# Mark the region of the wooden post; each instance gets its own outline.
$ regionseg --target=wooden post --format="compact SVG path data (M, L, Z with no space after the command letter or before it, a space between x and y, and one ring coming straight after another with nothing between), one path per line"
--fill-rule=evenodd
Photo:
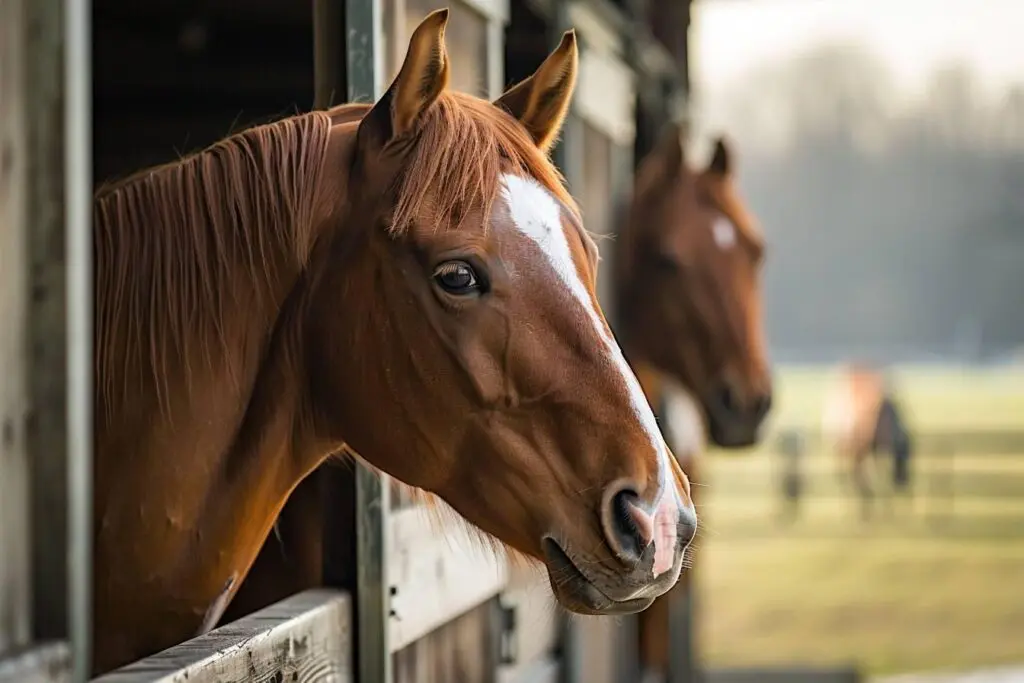
M67 576L68 556L66 381L67 368L66 291L64 220L63 118L64 96L62 88L63 4L58 0L41 0L22 3L25 48L23 104L27 182L25 189L27 231L29 294L26 365L29 406L26 437L31 469L30 483L32 546L32 586L33 639L38 640L65 639L68 634Z
M0 662L0 680L69 680L67 639L75 649L73 680L85 680L89 669L92 511L91 502L92 297L90 59L87 4L82 0L6 0L0 4L0 313L0 510L0 657L17 648L21 656Z
M392 679L392 660L388 637L390 598L385 565L387 517L390 510L388 481L360 462L356 462L353 481L349 473L337 467L321 467L317 474L324 481L325 509L337 510L343 505L355 505L352 514L339 517L354 522L354 528L343 529L330 514L324 518L324 580L329 586L347 582L346 570L336 558L351 557L350 549L338 547L348 538L355 537L355 670L361 683L390 683ZM379 0L314 0L314 26L315 106L321 109L345 102L373 102L380 92L381 56L378 46L381 33Z
M72 680L85 682L91 673L92 627L93 450L94 315L92 134L91 3L87 0L65 0L64 49L64 152L67 361L66 391L67 409L66 463L67 481L66 497L68 530L66 571L67 629L72 651Z
M390 588L387 582L386 549L387 517L391 508L389 497L391 487L384 477L357 461L355 476L356 504L357 612L357 672L362 683L391 683L393 677L391 650L388 640L390 613ZM381 55L377 48L381 32L380 0L348 0L345 4L346 72L347 102L372 102L381 92Z
M27 377L30 307L29 270L27 260L29 234L27 205L30 182L27 145L29 123L26 110L25 63L31 60L23 27L25 0L4 0L0 5L0 379L0 473L0 548L4 549L0 563L0 656L27 645L31 637L30 585L29 459L25 433L29 402Z

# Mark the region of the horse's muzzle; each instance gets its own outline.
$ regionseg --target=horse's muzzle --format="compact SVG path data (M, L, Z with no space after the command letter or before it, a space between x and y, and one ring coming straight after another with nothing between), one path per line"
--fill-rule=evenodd
M736 390L728 383L723 382L705 396L704 404L708 419L708 436L715 445L724 448L742 448L755 445L760 441L762 425L772 406L772 396L771 391L742 393Z

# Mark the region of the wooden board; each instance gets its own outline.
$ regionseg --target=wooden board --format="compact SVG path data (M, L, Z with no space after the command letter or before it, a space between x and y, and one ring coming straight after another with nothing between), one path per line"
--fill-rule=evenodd
M439 519L421 504L392 512L388 517L387 550L388 581L392 588L390 630L390 651L396 652L440 626L497 595L505 586L507 579L506 562L480 541L463 525L446 515Z
M863 678L855 668L786 668L775 668L725 669L711 670L704 672L702 679L708 683L859 683Z
M57 642L30 649L9 658L0 660L0 683L69 683L72 679L70 667L70 651L64 642Z
M563 679L563 669L560 661L555 656L548 656L531 662L527 665L512 669L506 668L499 669L497 683L560 683Z
M288 682L349 683L355 680L352 671L351 601L346 593L329 589L314 589L293 596L235 622L95 679L92 683L277 683Z
M509 585L501 597L502 605L515 610L515 628L510 645L513 661L502 664L498 678L503 682L534 681L533 676L541 676L541 672L550 669L545 664L555 656L559 647L564 616L551 590L546 573L543 569L533 567L517 566L510 569Z
M393 683L494 683L497 665L496 656L496 622L494 618L496 606L493 602L486 602L451 620L394 654L393 659Z
M26 644L30 636L29 603L29 477L25 431L28 403L25 369L27 362L27 316L28 312L27 227L28 158L23 100L24 68L23 0L11 0L0 3L0 322L0 448L0 548L4 549L0 563L0 654Z

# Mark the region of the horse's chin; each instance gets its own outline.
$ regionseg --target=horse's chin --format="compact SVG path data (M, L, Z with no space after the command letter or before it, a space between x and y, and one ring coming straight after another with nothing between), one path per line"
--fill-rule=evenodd
M707 425L707 435L712 444L722 449L742 449L754 447L760 443L763 437L762 422L752 424L719 417L711 410L705 407L708 414Z
M759 430L755 429L735 429L726 427L722 428L716 428L713 423L709 428L708 433L710 440L715 446L725 449L741 449L750 448L755 446L761 441Z
M615 600L611 598L582 573L562 548L553 540L548 538L543 541L545 563L553 593L562 607L576 614L601 616L634 614L647 609L658 595L664 592L675 583L675 578L662 590L658 590L656 595L645 595L625 600Z

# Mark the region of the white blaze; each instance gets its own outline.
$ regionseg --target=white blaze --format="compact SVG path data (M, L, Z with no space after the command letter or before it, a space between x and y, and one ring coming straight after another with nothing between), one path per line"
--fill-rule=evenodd
M506 201L514 224L519 231L536 243L547 258L550 265L586 313L599 337L603 341L612 364L618 369L629 392L633 411L658 455L659 467L659 490L649 514L655 516L655 576L672 568L674 557L676 516L683 503L674 484L669 452L651 409L639 383L617 344L607 331L593 304L590 294L579 275L562 225L562 207L552 194L535 180L507 173L503 178L503 195ZM672 498L663 500L666 490Z
M718 215L712 225L713 237L716 244L723 251L731 249L736 244L736 229L732 222L724 215Z

